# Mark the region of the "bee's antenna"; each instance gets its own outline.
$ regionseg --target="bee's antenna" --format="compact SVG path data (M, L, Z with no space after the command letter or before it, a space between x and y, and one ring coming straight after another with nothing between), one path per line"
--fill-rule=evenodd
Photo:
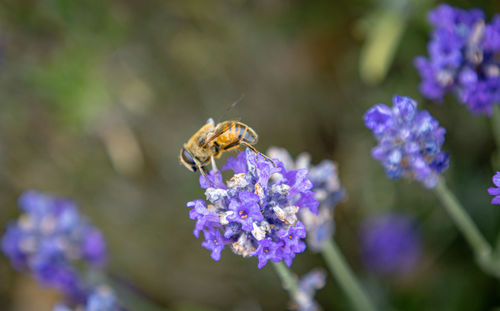
M231 110L245 98L245 94L243 92L240 97L229 106L226 110L226 112L229 112Z
M241 102L245 98L245 94L243 93L242 93L239 98L230 105L225 111L222 115L220 119L218 120L223 120L227 114L229 112Z

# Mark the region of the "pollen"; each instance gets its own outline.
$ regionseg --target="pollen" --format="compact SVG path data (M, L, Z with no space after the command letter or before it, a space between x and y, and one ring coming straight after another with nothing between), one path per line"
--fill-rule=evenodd
M262 188L257 182L254 187L255 191L255 192L259 197L259 198L263 199L265 196L264 190Z
M242 217L240 218L245 219L249 216L242 210L241 210L237 213Z

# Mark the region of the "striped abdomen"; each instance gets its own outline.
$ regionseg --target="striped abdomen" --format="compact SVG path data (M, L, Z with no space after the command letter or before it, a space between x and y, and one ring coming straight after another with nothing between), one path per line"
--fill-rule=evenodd
M215 142L218 146L220 151L226 151L231 149L236 148L243 144L253 145L257 143L258 137L254 130L242 123L234 121L225 121L217 125L216 132L216 137Z

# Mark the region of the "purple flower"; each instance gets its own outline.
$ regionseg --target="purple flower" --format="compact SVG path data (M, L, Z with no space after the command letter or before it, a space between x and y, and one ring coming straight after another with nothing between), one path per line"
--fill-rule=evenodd
M86 311L107 311L120 310L117 303L116 298L110 288L106 286L100 286L91 293L87 300L86 305Z
M80 302L84 301L87 293L87 289L86 286L76 270L73 267L56 262L50 263L46 261L42 261L34 264L32 269L35 271L35 276L38 282L43 285L52 287L65 294L68 299L75 302Z
M441 151L441 147L444 141L445 131L433 117L426 110L418 111L416 102L407 97L394 96L392 109L382 104L374 105L364 116L365 125L374 132L378 145L372 149L372 155L375 159L380 161L386 170L388 177L395 179L402 177L419 180L426 188L432 188L436 186L439 180L439 176L448 166L448 154Z
M205 240L201 245L205 248L212 251L211 256L216 261L220 260L222 250L224 249L225 243L226 242L223 236L224 235L221 235L220 231L214 228L209 228L211 229L207 229L203 230Z
M93 264L97 266L100 265L104 265L107 260L107 246L104 237L98 229L94 228L88 231L85 235L82 247L83 258L88 262Z
M302 223L298 222L296 226L291 228L287 231L283 231L278 235L284 242L284 247L285 249L295 253L302 252L305 250L306 246L304 242L301 239L306 237L306 231L304 226Z
M291 227L288 231L283 231L277 234L284 243L281 247L283 251L283 258L285 262L288 266L292 266L291 265L296 253L302 252L306 249L306 245L301 239L306 237L306 231L304 226L301 222L297 222L297 224L295 227Z
M258 258L258 268L260 269L266 265L269 260L276 262L282 261L283 257L283 244L280 240L278 243L274 241L270 238L266 238L258 242L258 247L255 252L255 254ZM287 265L291 265L289 264L287 263Z
M71 308L63 304L57 304L53 309L53 311L74 311Z
M187 207L194 207L189 213L189 217L193 220L197 220L193 233L198 239L199 235L199 232L203 230L207 226L218 225L219 221L219 217L215 211L210 211L206 206L204 200L194 200L196 201L191 201L187 203Z
M454 8L446 4L442 4L434 10L430 12L428 18L431 24L435 26L460 33L467 31L467 27L469 27L479 20L484 19L484 16L481 10L477 9L473 9L469 11Z
M491 23L485 26L484 39L484 45L486 49L494 50L496 51L500 50L500 15L495 15Z
M326 277L326 272L322 269L314 269L306 274L299 280L298 285L298 290L294 294L293 300L297 305L297 310L302 311L316 311L321 310L318 304L314 299L315 292L320 289L325 285Z
M202 189L205 189L209 188L214 187L225 189L225 187L224 183L222 179L222 175L220 171L211 171L208 175L202 176L204 175L200 175L199 180L200 185Z
M53 311L71 311L75 310L96 311L117 311L122 310L118 304L115 296L111 289L106 286L102 285L93 290L92 292L85 301L85 305L78 306L74 309L67 306L63 304L59 304L54 307Z
M2 250L16 269L32 272L41 284L47 285L61 290L74 301L80 301L86 294L84 285L73 265L82 262L94 267L101 266L105 263L107 255L105 241L100 231L94 227L83 217L79 215L76 204L72 201L66 199L58 198L35 191L27 191L19 199L19 206L24 212L17 221L9 224L5 233L2 238Z
M254 193L246 191L242 191L238 193L238 198L231 201L228 208L228 210L234 212L226 218L231 222L236 222L241 224L241 228L245 231L251 232L253 229L253 223L257 221L261 221L265 219L260 211L259 202L259 196Z
M500 171L494 175L492 179L494 184L495 184L496 188L495 187L491 187L488 189L488 193L491 195L496 196L492 199L491 204L495 204L500 205Z
M500 60L498 56L500 52L500 15L495 15L491 23L486 25L483 12L477 8L468 11L442 4L434 10L429 13L429 21L435 28L428 46L429 58L420 56L415 59L415 66L419 70L422 80L420 86L421 93L426 97L432 100L442 101L444 96L448 92L453 92L462 103L466 104L473 113L491 115L494 104L500 103Z
M332 160L324 160L317 165L313 166L310 163L310 156L306 153L299 154L295 162L285 148L271 147L266 154L275 159L280 159L287 169L301 169L305 168L309 170L308 177L313 185L312 191L314 192L314 196L319 202L318 213L313 213L308 209L302 209L299 213L299 218L304 225L307 232L307 236L308 246L314 251L321 251L328 240L333 234L334 229L333 208L345 197L345 191L341 188L336 165Z
M392 275L404 275L412 272L416 267L419 261L421 253L421 247L419 235L415 228L412 220L409 216L402 214L383 214L366 220L362 225L360 231L360 242L362 261L367 268L379 274Z
M300 239L305 237L305 231L302 224L297 218L296 214L301 210L308 209L316 212L318 204L311 189L313 185L307 177L307 170L287 170L280 161L276 161L277 166L258 154L247 149L235 158L229 158L223 169L231 169L235 173L231 179L224 183L220 171L211 171L206 177L200 176L200 186L205 189L206 202L202 200L195 200L187 203L188 207L193 207L190 211L190 218L196 221L194 235L198 237L200 231L204 232L205 240L201 245L212 251L211 256L214 260L220 260L221 252L227 244L235 253L244 256L256 256L259 262L258 267L262 268L269 260L277 262L283 260L290 266L296 253L305 251L305 245Z

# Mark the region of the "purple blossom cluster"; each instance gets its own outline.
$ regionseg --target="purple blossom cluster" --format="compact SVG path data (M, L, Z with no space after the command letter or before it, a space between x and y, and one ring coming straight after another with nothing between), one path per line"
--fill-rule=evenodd
M17 221L10 223L2 239L2 251L10 260L12 265L18 270L31 272L41 284L53 287L63 292L73 301L84 301L88 290L82 281L74 265L83 263L95 267L101 267L107 260L106 244L100 231L89 223L86 219L79 214L75 203L68 199L55 197L35 191L27 191L19 199L19 207L24 212Z
M110 288L106 286L99 286L89 295L86 301L84 306L77 306L76 309L63 304L59 304L54 307L53 311L117 311L121 310L117 302L116 298L114 294Z
M376 160L380 161L386 170L388 177L396 179L402 177L418 180L427 188L434 188L439 181L439 175L448 168L449 162L447 153L440 151L445 137L445 129L439 126L438 122L425 110L419 111L415 101L407 97L394 96L392 108L382 104L378 104L369 109L364 116L364 120L366 127L373 131L374 135L378 142L377 146L372 149L372 155Z
M403 276L412 272L416 267L419 261L421 253L421 247L420 238L413 221L411 217L407 215L398 213L391 213L389 214L383 214L370 218L363 223L360 230L360 244L362 261L367 268L379 274L398 276Z
M491 187L487 190L489 194L494 196L494 197L491 202L491 204L493 204L500 205L500 171L494 175L492 179L494 184L497 187Z
M299 280L298 284L298 288L293 297L292 297L296 305L296 309L300 311L313 311L322 310L318 304L314 299L315 292L320 289L324 287L327 275L323 269L314 269L306 274Z
M435 28L432 35L432 39L428 45L429 59L419 55L415 60L415 66L419 71L422 79L420 90L424 96L432 100L441 101L447 92L454 92L459 100L466 105L473 113L491 115L493 110L493 105L500 103L500 34L500 15L496 13L491 23L486 24L484 14L480 9L473 9L468 11L450 6L451 5L443 4L430 12L428 17L430 22Z
M302 153L298 155L295 162L286 149L275 147L270 147L267 153L270 157L279 159L284 165L286 169L309 169L308 177L313 184L312 192L315 192L315 197L319 203L318 214L313 213L306 209L300 211L299 218L304 224L308 233L307 238L308 245L310 249L317 252L322 250L328 239L332 237L335 225L333 216L334 208L345 196L345 191L341 186L336 165L333 161L326 159L315 165L310 165L310 155L306 153Z
M234 158L229 158L227 162L222 169L234 171L234 176L224 184L221 172L213 170L205 177L200 175L200 187L205 189L206 200L196 200L188 202L187 206L192 208L189 213L190 218L197 221L193 233L197 238L202 231L206 240L201 245L211 251L211 257L216 261L220 260L222 250L229 245L233 252L244 257L251 256L257 256L259 269L265 266L269 260L276 262L284 260L286 264L290 266L296 254L305 251L306 245L301 239L306 238L306 231L304 225L297 219L297 214L300 210L307 209L317 214L318 203L311 189L313 185L307 177L307 169L287 170L279 160L275 160L276 165L248 149Z

